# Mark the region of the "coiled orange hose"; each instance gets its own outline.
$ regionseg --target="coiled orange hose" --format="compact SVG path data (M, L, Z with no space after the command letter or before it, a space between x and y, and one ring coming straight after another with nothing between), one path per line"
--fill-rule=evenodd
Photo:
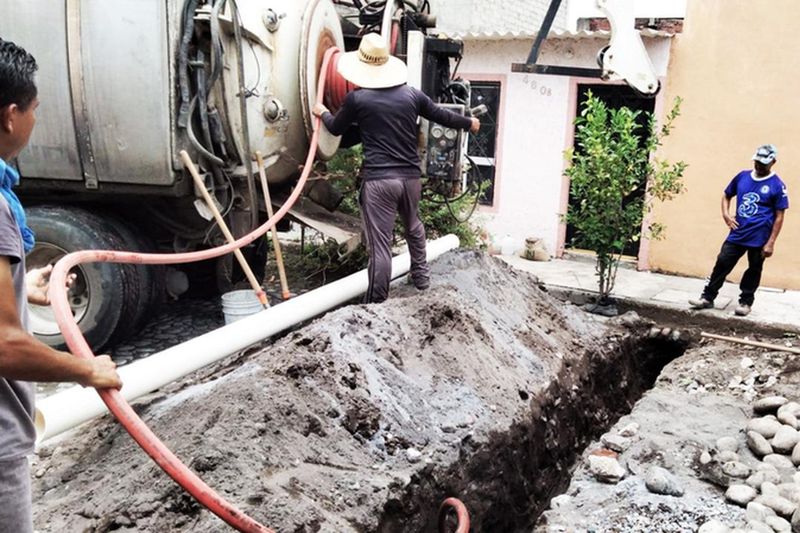
M469 533L470 527L470 520L468 511L465 505L459 499L452 497L445 499L440 507L438 523L439 533L447 533L445 530L447 516L450 510L455 510L458 522L455 533Z

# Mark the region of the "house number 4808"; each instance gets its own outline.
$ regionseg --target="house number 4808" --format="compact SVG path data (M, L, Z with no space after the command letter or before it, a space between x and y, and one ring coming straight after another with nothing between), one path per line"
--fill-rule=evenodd
M551 88L543 84L542 85L538 84L537 80L533 79L526 75L523 79L523 83L527 85L532 92L537 93L541 96L548 97L552 96L552 92Z

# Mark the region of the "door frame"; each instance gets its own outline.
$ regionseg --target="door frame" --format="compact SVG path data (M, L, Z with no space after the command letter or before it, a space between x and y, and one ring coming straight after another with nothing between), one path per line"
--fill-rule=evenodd
M505 120L505 111L507 107L507 92L508 84L506 75L501 74L459 73L459 76L471 82L495 82L500 84L500 104L497 116L496 141L494 163L495 172L494 177L494 188L493 201L492 205L484 205L479 203L477 207L478 212L495 214L499 212L501 204L502 174L503 135Z
M622 81L606 82L594 78L576 77L571 77L569 86L567 123L564 148L565 151L573 147L574 143L574 123L578 113L577 106L579 85L593 84L614 85L626 85ZM557 238L556 257L562 258L566 249L566 240L567 226L562 217L568 211L570 182L569 178L566 174L568 163L564 157L562 173L562 183L560 203L560 213ZM650 240L643 233L639 247L639 254L636 260L637 270L645 271L650 269L649 257L650 253ZM653 112L657 121L657 126L661 126L664 106L664 95L666 91L666 78L659 77L662 89L655 99ZM653 219L652 211L643 219L642 230L650 225ZM646 195L650 195L650 182L646 186Z

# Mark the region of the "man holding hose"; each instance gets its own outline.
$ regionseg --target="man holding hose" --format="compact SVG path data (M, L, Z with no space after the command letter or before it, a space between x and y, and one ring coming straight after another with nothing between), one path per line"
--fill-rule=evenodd
M28 332L27 302L42 305L49 305L47 293L52 266L32 270L26 276L25 255L34 245L34 234L27 226L24 211L12 188L19 180L19 174L9 164L27 144L35 122L35 112L38 102L34 74L37 68L34 58L24 50L13 43L0 40L0 533L28 533L32 531L30 474L27 456L33 452L35 435L33 420L34 387L32 381L73 381L85 386L104 388L121 388L121 381L110 358L104 355L91 360L80 359L68 353L55 350L40 342Z
M329 132L335 135L342 135L352 123L356 123L360 130L364 153L359 200L369 256L368 270L369 284L364 303L378 303L387 299L391 278L391 244L395 218L400 213L411 258L410 269L411 282L420 290L428 289L430 273L426 260L426 243L425 230L418 214L418 205L421 193L420 159L417 148L418 116L449 127L478 132L480 125L478 119L463 116L438 107L427 95L407 85L407 69L405 63L390 55L385 38L373 33L363 37L358 51L342 54L337 65L340 75L361 88L349 93L334 117L323 105L316 105L312 112L321 118Z

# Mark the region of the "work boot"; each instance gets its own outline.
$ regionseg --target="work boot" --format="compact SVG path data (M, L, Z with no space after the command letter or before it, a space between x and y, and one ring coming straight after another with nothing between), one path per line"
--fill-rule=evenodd
M739 304L734 311L735 315L740 316L747 316L751 311L751 306L747 304L741 303L739 303Z
M418 277L416 278L409 273L406 278L406 283L414 286L417 290L422 291L427 290L430 286L430 277Z
M713 308L714 305L713 302L708 300L703 297L702 298L689 300L690 307L693 309L698 310Z

